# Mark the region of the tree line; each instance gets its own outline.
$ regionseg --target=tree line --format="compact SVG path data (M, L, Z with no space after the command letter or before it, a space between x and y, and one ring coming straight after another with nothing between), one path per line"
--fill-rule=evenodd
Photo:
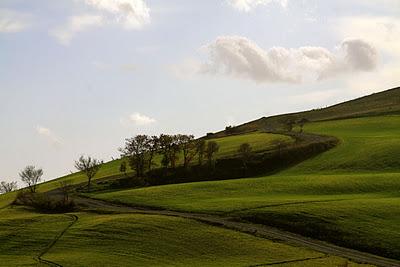
M174 135L160 134L159 136L139 135L125 139L124 146L118 149L122 161L119 168L120 172L127 176L128 169L128 165L133 172L135 177L144 177L157 165L155 161L157 158L161 164L161 168L169 169L173 171L177 168L178 164L186 170L194 165L212 169L215 167L216 155L220 148L217 142L213 140L206 141L205 138L195 139L194 135L178 134ZM75 168L86 176L87 180L87 190L90 191L92 180L101 168L103 161L94 158L90 156L80 156L74 163ZM31 165L24 168L19 174L21 180L31 194L36 193L38 184L42 181L43 170ZM243 168L247 169L247 163L251 160L252 154L252 149L248 142L240 145L237 151L242 160ZM18 189L17 182L0 182L0 193L7 193ZM64 199L68 200L68 190L72 185L61 180L59 189L63 192Z

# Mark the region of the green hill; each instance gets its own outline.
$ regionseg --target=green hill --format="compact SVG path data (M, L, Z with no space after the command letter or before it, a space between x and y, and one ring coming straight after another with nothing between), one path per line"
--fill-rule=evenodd
M308 124L304 129L311 132L336 136L341 140L341 145L314 158L306 161L277 175L258 178L184 184L94 194L93 197L136 205L154 206L167 209L209 213L227 214L288 229L341 244L400 259L399 233L397 227L400 220L400 214L397 208L400 204L400 158L396 155L400 155L400 115L317 122Z
M140 188L108 189L84 194L89 197L122 204L155 208L220 215L235 220L241 220L273 226L352 248L400 260L400 235L398 228L400 216L400 87L322 109L263 118L234 128L234 135L227 136L226 130L212 136L221 146L218 159L235 157L237 149L241 143L248 142L259 152L277 150L276 140L292 145L303 142L292 132L283 132L287 121L308 120L303 130L311 136L335 136L340 143L334 148L273 175L264 175L240 179L176 184ZM194 266L274 265L283 266L347 266L345 259L327 256L320 257L317 252L200 223L196 221L165 216L130 214L119 211L76 212L72 214L79 218L70 228L66 229L71 222L71 214L63 215L42 214L17 207L6 207L15 198L13 193L0 196L0 265L36 265L34 260L61 232L65 233L46 254L45 258L65 266L127 265L137 263L143 266L189 265ZM121 177L119 170L120 160L105 163L96 179L102 181ZM41 185L38 190L44 192L58 188L60 180L67 179L78 185L87 181L81 173L75 173ZM292 259L301 261L292 264L283 262ZM15 249L25 243L23 250ZM348 266L359 266L352 262Z

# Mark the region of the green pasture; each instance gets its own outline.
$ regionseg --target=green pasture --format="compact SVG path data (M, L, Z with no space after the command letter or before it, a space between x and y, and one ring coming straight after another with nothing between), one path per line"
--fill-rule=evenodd
M375 117L313 123L306 126L306 130L311 132L336 136L342 141L339 146L280 174L258 178L170 185L129 190L124 190L91 195L97 198L134 205L144 205L176 210L225 214L249 218L262 219L264 223L285 227L303 225L304 230L315 228L327 231L327 239L337 241L334 235L343 237L341 244L349 246L357 245L367 250L375 250L384 255L400 258L400 234L398 230L400 199L400 140L400 116ZM298 231L303 231L298 226Z

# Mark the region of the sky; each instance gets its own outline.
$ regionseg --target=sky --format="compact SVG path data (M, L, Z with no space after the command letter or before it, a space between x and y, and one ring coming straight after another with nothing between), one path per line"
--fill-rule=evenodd
M138 134L189 133L199 136L222 129L228 125L236 125L264 116L323 107L342 101L399 86L400 66L400 0L201 0L0 0L0 181L19 181L18 174L27 164L43 168L46 181L74 171L74 160L84 153L106 161L119 157L118 148L122 146L125 138Z

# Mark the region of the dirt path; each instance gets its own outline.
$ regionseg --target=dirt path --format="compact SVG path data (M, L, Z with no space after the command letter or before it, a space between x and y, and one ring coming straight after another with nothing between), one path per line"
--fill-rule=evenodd
M41 252L37 257L36 260L41 263L47 265L51 266L55 266L62 267L62 265L56 263L48 260L43 259L43 257L56 243L65 233L68 229L74 225L78 220L78 218L76 215L68 214L67 214L65 215L71 219L72 219L70 223L63 231L58 234L54 240L43 250Z
M275 240L282 241L289 244L305 247L327 254L342 257L358 263L362 263L385 267L400 267L400 261L386 258L338 246L325 242L305 237L268 226L244 222L235 221L231 218L204 214L163 210L157 210L149 208L128 206L129 205L116 204L105 201L78 196L73 200L85 210L90 211L126 212L133 213L157 215L172 216L195 220L204 223L250 234L259 237Z

